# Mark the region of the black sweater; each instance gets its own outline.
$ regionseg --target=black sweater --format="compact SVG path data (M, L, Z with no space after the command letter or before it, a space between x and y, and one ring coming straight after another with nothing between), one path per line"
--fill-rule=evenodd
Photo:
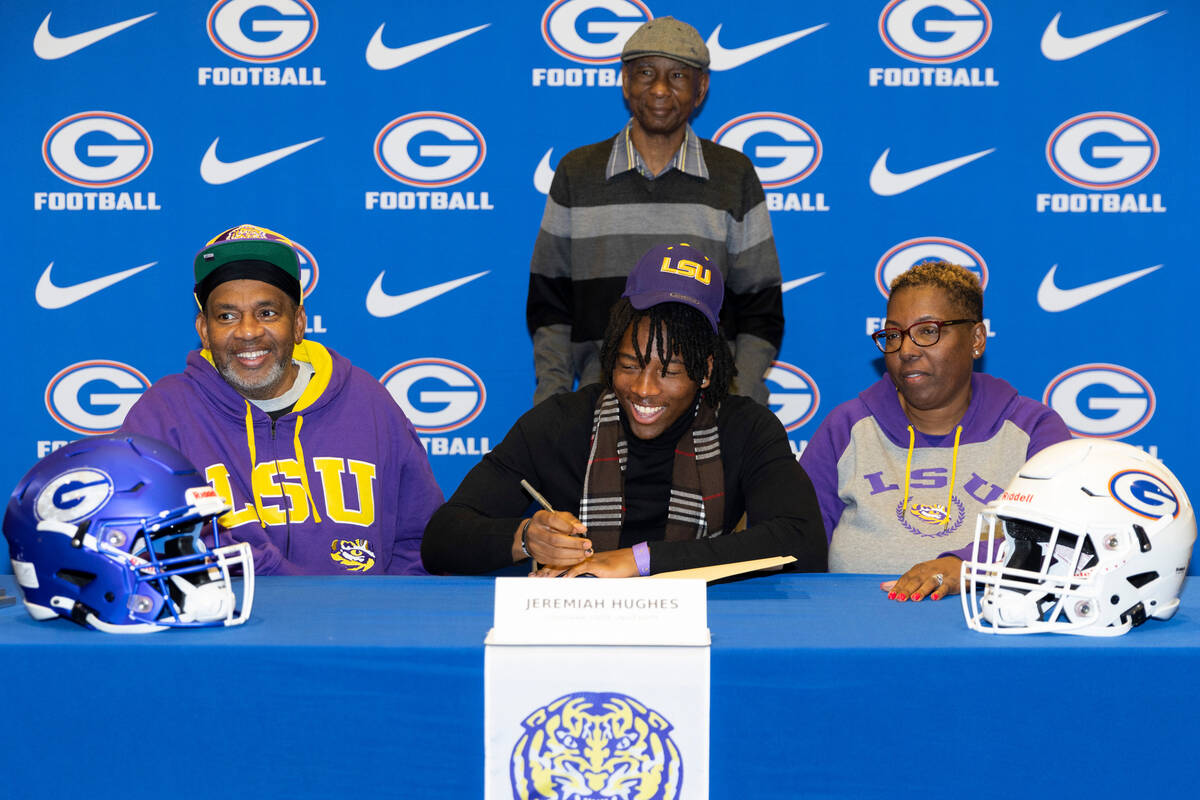
M519 484L523 477L542 493L554 508L578 514L589 449L594 407L603 387L591 385L573 393L555 395L522 416L499 445L470 471L450 500L434 513L425 531L421 552L425 568L434 573L482 573L511 565L513 535L531 502ZM651 572L660 572L784 555L795 555L800 571L826 570L827 540L812 484L791 453L782 425L770 411L745 397L731 396L724 401L717 415L726 494L723 531L732 531L745 512L747 528L715 538L680 542L650 541Z

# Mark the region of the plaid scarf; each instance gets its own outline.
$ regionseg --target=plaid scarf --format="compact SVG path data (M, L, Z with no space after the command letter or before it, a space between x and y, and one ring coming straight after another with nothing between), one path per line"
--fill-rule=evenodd
M716 537L722 534L724 499L723 473L715 409L700 401L693 422L676 445L665 537L666 542ZM617 549L625 510L623 480L628 451L617 398L612 392L605 392L598 400L594 413L591 448L583 489L579 515L597 552Z

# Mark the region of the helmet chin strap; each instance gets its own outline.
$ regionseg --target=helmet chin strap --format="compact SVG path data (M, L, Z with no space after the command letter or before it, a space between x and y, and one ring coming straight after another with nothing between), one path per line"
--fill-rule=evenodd
M181 619L185 622L205 622L231 618L235 610L236 599L232 590L223 579L211 581L197 586L179 575L171 576L172 585L183 594Z

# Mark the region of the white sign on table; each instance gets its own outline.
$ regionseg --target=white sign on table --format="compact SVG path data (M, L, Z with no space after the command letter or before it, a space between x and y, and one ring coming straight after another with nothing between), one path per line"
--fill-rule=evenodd
M709 633L706 620L706 588L704 580L650 581L642 579L551 579L499 578L496 582L494 626L485 642L485 796L490 799L604 796L662 798L706 798L708 792L709 694Z

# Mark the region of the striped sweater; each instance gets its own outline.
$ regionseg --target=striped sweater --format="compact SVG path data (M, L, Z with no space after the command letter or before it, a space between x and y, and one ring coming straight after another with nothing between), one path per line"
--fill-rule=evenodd
M532 257L526 321L533 340L538 385L535 403L557 392L570 391L577 374L581 385L599 380L599 347L612 305L620 298L628 271L649 248L665 242L686 242L705 252L721 271L727 287L720 322L731 342L742 383L735 390L766 403L766 389L761 378L781 346L783 323L780 271L764 193L750 160L739 152L699 138L701 162L684 170L673 168L651 180L632 167L608 176L615 151L625 139L625 131L613 138L568 152L557 167Z

